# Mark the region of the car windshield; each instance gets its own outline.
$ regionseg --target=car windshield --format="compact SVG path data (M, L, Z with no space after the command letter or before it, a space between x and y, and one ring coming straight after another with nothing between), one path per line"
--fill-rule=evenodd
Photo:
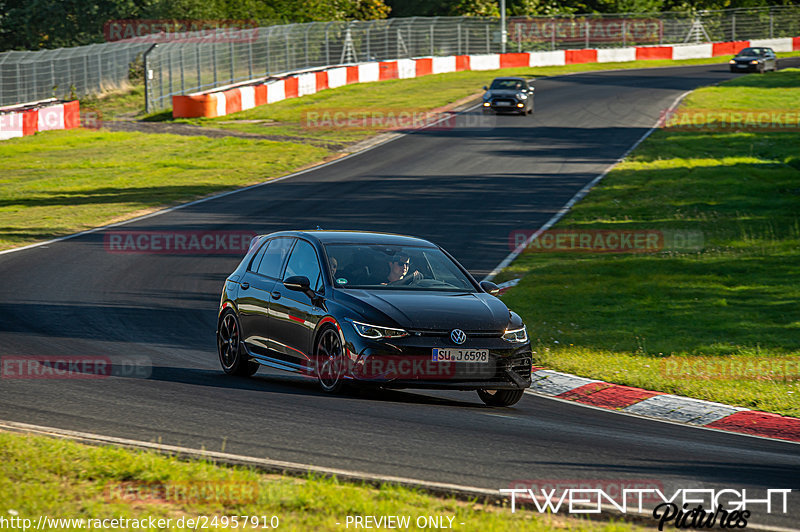
M461 291L476 292L474 285L454 262L438 248L409 246L353 244L329 244L325 246L334 284L337 288L360 289L392 289L418 291Z
M746 48L742 50L736 55L741 56L760 56L765 54L765 49L761 48Z
M520 80L506 79L496 79L491 83L490 89L495 90L520 90L524 87Z

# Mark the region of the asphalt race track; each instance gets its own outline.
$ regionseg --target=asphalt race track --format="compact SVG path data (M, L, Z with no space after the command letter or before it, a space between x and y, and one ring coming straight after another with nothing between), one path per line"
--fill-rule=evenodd
M253 379L226 377L219 367L213 333L221 284L240 257L155 254L114 254L104 251L102 232L0 256L0 355L147 357L154 364L149 379L116 377L93 380L0 379L0 419L213 450L248 455L366 472L495 489L526 479L595 479L657 483L666 488L747 488L761 494L768 488L800 488L800 445L646 420L528 395L512 409L486 409L474 392L371 391L326 397L312 382L262 369ZM534 116L499 116L493 127L430 129L411 134L348 159L272 184L193 205L118 228L128 230L252 230L263 233L292 228L357 229L405 233L428 238L444 246L480 279L510 253L508 234L515 229L536 229L643 135L682 92L733 77L725 65L718 65L572 75L537 81ZM793 492L787 515L756 510L749 522L796 528L800 520L800 498ZM781 66L800 66L800 60L783 60Z

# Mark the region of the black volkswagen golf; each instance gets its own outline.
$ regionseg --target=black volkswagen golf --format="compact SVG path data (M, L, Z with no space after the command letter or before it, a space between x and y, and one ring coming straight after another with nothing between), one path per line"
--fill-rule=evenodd
M494 295L498 286L488 282L478 283L450 254L428 241L406 236L375 233L319 230L282 232L256 237L244 259L225 282L221 297L217 329L218 353L223 370L228 374L253 375L261 365L314 377L326 392L336 392L345 384L370 384L390 388L426 388L475 390L488 406L508 406L518 402L531 382L531 347L522 319Z

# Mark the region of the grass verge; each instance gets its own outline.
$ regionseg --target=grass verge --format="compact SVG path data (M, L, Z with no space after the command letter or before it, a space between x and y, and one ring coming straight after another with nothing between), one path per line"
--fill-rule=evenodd
M233 529L232 516L237 516L239 528L256 528L240 516L257 516L259 526L276 518L280 530L343 530L348 516L409 516L412 524L420 516L442 517L445 524L452 518L453 528L464 530L499 531L511 530L550 531L564 530L585 531L626 531L639 529L627 524L607 524L519 511L512 514L509 508L431 496L415 490L389 485L375 487L343 482L328 478L298 478L260 472L239 467L222 467L199 461L183 461L151 452L141 452L109 447L96 447L38 436L0 433L0 514L7 519L14 517L32 519L35 526L40 517L92 520L103 519L153 520L163 519L164 529ZM71 529L80 527L50 524L41 529ZM144 529L129 523L111 529ZM186 526L186 519L194 519L200 526ZM185 526L177 526L181 518Z
M691 93L676 116L695 117L689 127L659 129L557 224L556 230L623 230L688 231L703 238L700 251L664 250L658 253L524 253L497 280L522 277L521 283L504 298L509 305L523 315L535 344L535 362L554 369L598 379L800 417L800 285L800 135L796 111L800 108L800 70L790 69L773 74L745 76ZM730 117L749 109L794 120L795 130L718 127L704 111L709 110Z
M100 131L81 129L68 131L53 131L0 143L0 155L4 168L0 183L0 249L6 249L128 218L166 206L229 189L265 181L324 158L329 152L320 148L297 143L231 138L213 138Z

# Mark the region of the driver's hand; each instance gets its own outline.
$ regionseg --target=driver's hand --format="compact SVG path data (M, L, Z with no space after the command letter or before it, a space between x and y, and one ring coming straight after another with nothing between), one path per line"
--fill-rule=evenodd
M423 279L423 274L422 274L417 270L416 269L410 277L414 280L412 281L419 281Z

